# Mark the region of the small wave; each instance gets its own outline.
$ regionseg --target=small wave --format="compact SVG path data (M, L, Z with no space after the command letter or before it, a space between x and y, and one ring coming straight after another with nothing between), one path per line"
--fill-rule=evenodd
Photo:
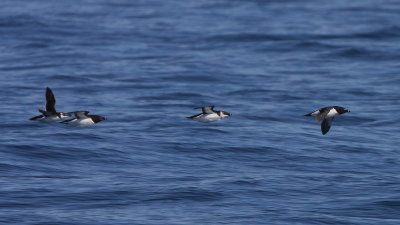
M179 100L189 100L187 99L194 100L199 99L208 98L208 96L201 94L185 92L181 92L179 93L172 93L161 95L155 95L138 97L137 100Z
M23 157L27 157L31 159L35 158L40 159L76 159L76 156L75 156L67 151L64 151L65 149L47 145L24 145L18 144L20 145L8 145L4 146L8 149L17 150L12 153ZM51 151L49 150L47 149L51 149Z
M331 48L337 46L334 46L317 42L315 40L345 39L381 39L396 38L400 37L400 29L397 27L390 27L388 28L361 33L343 34L310 34L304 33L287 35L285 34L274 34L252 33L244 33L222 34L211 36L205 38L206 41L217 42L254 42L277 41L304 40L304 42L299 44L300 47L324 47Z
M348 58L362 60L369 60L367 61L376 60L396 60L400 59L400 55L396 53L377 51L379 50L372 50L363 48L355 47L349 47L351 48L346 48L338 50L332 51L330 53L322 55L325 57L336 58L334 57L344 58Z
M190 188L181 188L169 190L167 193L159 193L154 196L155 197L144 201L194 201L201 202L212 201L216 201L221 199L225 196L221 192L211 191L193 187L188 187Z
M304 49L328 49L341 48L342 46L335 45L331 44L328 44L316 41L310 40L306 40L308 41L301 41L293 46L296 50L297 48Z
M375 204L387 207L393 208L400 209L400 201L397 201L391 200L389 201L379 201L375 203Z
M11 71L28 70L33 70L40 69L53 68L58 67L65 66L65 64L40 64L42 65L37 65L19 66L11 66L1 67L0 70L5 71Z
M24 44L15 46L16 49L42 49L47 48L51 45L47 44L38 42L32 42L30 43Z
M286 34L274 34L252 33L242 33L222 34L210 36L205 38L206 41L217 42L254 42L277 41L303 40L305 41L299 45L307 46L330 47L335 47L335 46L328 45L308 40L319 40L342 39L380 39L396 38L400 37L400 28L396 26L392 26L387 28L365 32L345 34L321 34L301 33L288 35Z
M400 222L400 218L381 218L370 216L358 216L352 215L354 216L346 215L337 215L325 213L315 213L315 215L320 216L333 218L338 219L346 219L347 222L352 221L358 222L362 221L366 222L366 221L385 222L394 222L398 223ZM363 222L362 224L364 224Z
M218 76L188 76L183 75L179 76L175 75L176 76L164 77L163 76L162 80L169 81L177 82L181 81L186 83L192 81L198 83L202 83L217 82L222 80L217 77Z
M28 167L18 165L14 165L6 163L0 163L0 171L11 171L20 170L25 171L29 171L32 170ZM4 174L3 175L4 177Z
M386 28L385 28L372 31L368 32L360 33L356 33L348 37L360 38L373 39L379 39L396 38L400 37L400 27L394 26Z
M244 186L257 186L261 184L262 183L258 180L252 179L243 179L239 180L231 181L230 183L235 185Z
M8 17L4 18L0 18L0 27L31 27L29 28L47 27L47 24L46 24L34 17L25 15L20 15L16 16Z
M210 36L206 38L206 41L217 42L258 42L271 41L292 40L297 40L296 36L288 35L259 34L251 33L243 34L245 33L236 33L232 34L225 34Z
M243 95L260 95L258 94L265 95L269 95L271 92L271 90L263 89L239 89L241 90L231 91L224 94L226 95L233 96L238 95L242 96Z
M50 80L67 81L77 82L81 83L90 82L92 79L89 78L84 76L80 76L66 75L50 75L46 77Z
M378 92L374 92L374 91L370 89L366 90L368 89L353 88L349 90L344 91L346 92L346 93L357 96L378 96L379 94Z
M8 209L13 208L30 208L35 206L34 204L28 203L17 202L13 201L15 202L5 201L3 200L0 204L0 208L4 208ZM2 221L4 221L3 219Z
M203 134L201 133L207 134L211 134L209 135L216 134L228 134L229 132L220 128L217 127L213 128L206 125L207 124L198 123L197 125L201 126L201 127L197 129L195 128L190 128L190 130L191 130L198 134Z
M354 48L347 48L336 53L337 56L348 57L364 57L368 55L372 55L373 52L371 51L365 50L367 49L356 48L352 47Z
M218 152L226 152L245 153L253 153L258 154L262 152L264 153L267 152L271 153L274 152L280 152L283 150L281 149L280 149L272 147L237 147L231 146L233 147L227 147L215 148L209 151Z
M353 33L339 34L322 34L314 35L310 36L315 39L319 39L323 40L328 39L387 39L396 38L400 37L400 28L396 26L392 26L386 28L380 29L364 32Z

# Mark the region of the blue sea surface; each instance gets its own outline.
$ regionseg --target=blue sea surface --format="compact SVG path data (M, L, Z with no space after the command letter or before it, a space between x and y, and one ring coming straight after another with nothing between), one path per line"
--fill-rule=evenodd
M161 225L236 224L300 224L399 225L400 218L400 0L321 1L271 0L134 0L58 0L2 0L0 4L0 178L0 224L114 225L131 224ZM44 108L46 87L52 88L57 101L56 110L64 112L86 110L109 119L89 127L79 128L57 123L47 124L28 120L38 114L38 108ZM328 134L322 136L319 123L303 115L319 108L336 104L352 111L336 117ZM185 118L200 112L197 107L215 104L215 109L230 112L232 116L213 123L200 123Z

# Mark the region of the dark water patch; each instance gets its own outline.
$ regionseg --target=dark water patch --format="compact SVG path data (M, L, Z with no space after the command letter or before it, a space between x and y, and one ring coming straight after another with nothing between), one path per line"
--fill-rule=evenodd
M300 164L306 163L321 164L328 163L332 163L333 161L331 158L319 156L314 156L296 155L289 155L285 158L293 163L302 163Z
M343 91L351 95L358 96L379 96L382 94L376 91L364 88L352 88L347 90Z
M246 119L254 121L258 121L260 123L270 123L266 126L270 126L275 125L275 126L279 125L275 123L279 122L294 122L299 120L299 118L295 118L300 116L298 115L292 115L292 117L291 118L287 118L282 115L283 114L287 114L277 111L278 112L273 112L266 110L264 111L257 111L258 113L258 115L243 114L245 115L241 116Z
M70 171L61 171L63 173L59 174L58 174L60 171L54 171L58 173L56 174L58 175L37 175L25 176L21 176L21 178L31 179L29 178L45 180L62 179L68 180L73 179L79 179L82 177L78 176L69 175Z
M272 153L278 153L284 151L284 150L278 148L270 147L237 147L233 146L231 147L210 147L212 148L208 151L216 152L220 152L239 153L254 154L259 155L257 154Z
M244 96L253 95L257 96L260 95L267 95L271 94L272 90L264 89L239 89L241 90L232 91L225 93L225 95L234 96L241 96L246 95Z
M7 28L40 28L47 27L48 25L36 17L25 15L18 15L10 16L8 17L3 15L0 19L0 27Z
M400 201L391 200L389 201L380 201L374 203L376 204L384 207L388 207L394 209L400 209Z
M251 120L260 121L273 121L277 118L276 117L272 117L261 112L257 112L259 113L253 114L244 115L244 118Z
M0 67L0 70L3 71L11 71L32 70L44 69L51 68L55 68L65 66L65 64L41 64L41 65L17 66L8 66Z
M290 35L268 34L246 33L248 34L240 33L234 33L232 34L228 34L220 35L222 34L206 37L205 39L206 41L215 42L227 42L225 43L234 42L260 42L273 41L294 40L298 40L298 37Z
M60 19L56 22L61 23L66 22L73 23L74 20L70 20L67 18L71 18L78 19L76 18L83 19L88 19L86 18L96 19L100 17L104 17L104 14L99 12L94 11L90 12L86 11L86 12L73 11L70 11L66 12L61 12L58 14L59 18L63 18L61 19Z
M22 133L29 137L38 138L39 135L44 135L50 138L45 142L39 144L39 142L33 142L40 146L44 143L54 143L52 137L55 137L56 141L59 137L62 140L72 140L76 139L85 140L100 141L104 139L104 134L91 132L89 131L94 129L91 127L79 127L67 126L66 124L62 124L57 122L53 123L45 123L34 121L28 121L33 125L35 125L35 132L29 133L29 135L26 133ZM68 142L61 142L59 146L63 146Z
M279 99L283 99L282 100L281 102L294 101L300 101L306 99L307 99L307 97L303 97L296 94L279 93L275 93L273 94L272 94L271 98Z
M191 82L202 83L206 83L222 81L222 78L217 76L201 75L192 76L188 75L177 75L173 76L165 77L161 80L177 82Z
M137 115L131 116L133 115L127 115L121 116L117 118L113 118L113 120L119 121L117 122L113 122L113 123L122 125L126 125L127 123L134 122L143 122L147 121L153 123L155 123L155 121L161 119L154 115L143 114L145 115ZM155 109L152 107L147 107L150 109ZM113 121L110 119L108 119L108 121ZM143 108L142 106L141 108Z
M177 180L185 182L197 182L202 181L202 178L190 175L188 176L172 177L163 178L159 178L157 179L161 182L170 183L175 183Z
M346 48L339 51L333 51L333 52L326 55L328 57L332 57L351 58L355 59L372 60L395 60L399 58L400 58L400 55L394 55L382 52L372 50L368 50L364 48L357 48L351 47L353 48Z
M89 78L84 75L79 76L70 75L54 74L55 75L51 75L47 76L47 79L53 80L64 81L73 82L86 83L91 81L93 80Z
M201 127L193 128L191 128L189 129L193 131L193 133L202 134L210 134L208 135L217 134L227 134L230 132L226 130L225 131L223 127L218 128L214 127L214 128L208 126L204 124L195 124L200 126ZM191 121L188 119L189 121L193 123L197 121Z
M348 118L344 121L342 121L342 124L345 124L351 126L364 126L369 127L373 124L375 124L378 120L379 119L372 117L368 117L362 116L356 115L358 116L347 116L350 118Z
M300 49L305 50L303 49L318 50L323 50L343 48L343 46L339 45L332 44L328 44L328 42L322 42L311 40L305 40L307 41L302 41L297 43L292 47L295 49Z
M27 171L31 169L30 168L25 166L17 165L10 163L0 163L0 171L8 172L15 171L25 171L23 170ZM5 176L4 172L3 175L4 176Z
M379 13L385 14L396 13L398 12L398 6L395 1L391 2L390 1L386 3L388 4L380 5L378 7L360 6L353 6L339 7L334 9L334 11L343 12L363 12L376 14Z
M27 225L55 225L53 224L62 225L89 225L91 222L71 222L60 222L60 218L58 219L53 219L55 220L52 222L48 222L54 220L52 219L48 217L44 217L43 219L40 219L40 222L34 222L30 221L28 222L24 220L23 221L23 222L27 222ZM105 223L96 223L99 225L105 225ZM38 220L36 215L35 218L37 220Z
M338 209L336 215L340 217L347 217L357 219L364 221L378 221L385 222L383 221L395 222L399 222L400 218L398 215L399 205L397 201L378 201L372 202L360 201L356 201L349 207L342 209Z
M253 187L260 186L262 182L258 180L250 179L243 179L241 180L237 180L228 182L234 185L243 186L248 186Z
M381 40L385 39L398 38L400 37L400 27L396 26L393 26L385 28L376 30L370 32L360 33L352 35L355 38L359 38L376 39Z
M39 115L39 111L38 113L37 110L32 110L32 111L31 115L29 115L24 118L19 118L22 123L7 123L2 125L2 128L10 128L25 129L34 128L38 128L42 127L43 124L40 124L36 122L30 121L29 118L34 117L36 114Z
M163 95L155 95L138 97L137 100L150 100L154 101L155 100L185 100L192 99L190 100L202 99L210 97L210 96L204 94L200 94L191 92L179 92L174 93L166 93Z
M74 39L78 37L89 36L91 33L91 31L86 28L80 28L76 26L68 27L64 25L65 26L61 27L54 26L50 28L46 28L38 30L40 31L42 35L47 36L54 38L63 38L68 37L72 39Z
M58 151L53 147L48 146L44 145L6 145L5 147L9 150L15 150L13 154L26 157L28 158L47 159L68 159L73 160L77 158L72 154L62 151ZM47 151L44 149L48 149L52 151Z
M41 43L37 42L32 42L32 43L17 45L19 46L15 46L16 49L40 49L47 48L51 46L50 44Z
M180 111L178 112L188 114L197 112L196 111L194 105L190 103L186 102L172 101L167 101L169 102L151 103L146 102L142 104L140 104L140 108L150 110L156 108L163 109L167 109L172 110L170 109L181 108L176 110Z
M117 81L119 82L114 85L110 85L110 86L115 89L108 90L111 92L118 92L124 89L130 89L130 91L137 92L136 89L143 90L154 89L158 90L167 88L171 87L170 83L168 82L163 82L157 81L159 82L155 83L149 79L144 79L140 81L136 80L124 79Z
M107 6L112 8L116 7L117 8L122 8L124 9L132 7L143 7L149 5L153 5L157 3L152 1L144 2L140 1L134 2L107 2L107 1L102 4L105 6Z
M365 214L367 215L346 215L334 214L320 213L315 214L315 215L322 219L319 220L322 222L317 224L325 224L328 222L323 218L328 218L333 221L327 224L345 224L352 225L357 224L362 225L369 224L373 225L378 223L381 224L395 225L399 223L400 222L400 218L383 218L375 217L372 215L368 215L368 213Z
M376 150L374 149L369 148L363 145L363 143L357 143L353 145L343 145L339 144L337 145L331 146L330 150L337 152L341 152L350 154L368 154L377 154ZM375 142L372 140L368 140L372 143Z
M378 119L380 118L373 120L369 121L365 121L363 124L364 126L369 127L391 127L395 124L396 124L400 122L399 120L391 119Z
M35 144L35 145L8 144L4 146L8 154L17 156L25 159L46 160L69 161L84 160L82 161L100 159L109 155L110 154L104 154L104 152L88 151L86 149L69 146L61 146L57 147L50 145L39 145Z
M75 192L66 193L62 196L52 195L53 194L42 196L52 201L57 201L57 199L67 199L73 202L80 202L83 200L84 204L82 206L86 205L88 208L97 207L104 207L104 206L127 204L135 199L136 190L95 190L91 191L85 191L79 192L73 193Z
M163 59L169 59L170 57L170 55L138 55L140 56L135 56L117 57L116 60L138 61L153 61ZM130 79L136 79L134 78L127 78Z
M220 192L215 191L211 191L195 187L190 187L186 188L179 188L168 190L167 192L163 193L159 193L158 196L152 196L154 197L146 200L144 201L157 201L155 202L165 201L170 202L168 201L197 202L211 202L220 200L226 197L225 195Z
M16 209L23 208L30 208L35 206L35 204L31 203L33 204L27 203L22 203L18 201L2 201L0 204L0 208L7 208L5 209L14 208L18 208Z
M251 33L236 33L210 36L205 38L205 40L213 42L225 42L229 43L232 42L260 42L283 41L304 41L303 43L309 44L314 42L309 42L309 40L319 40L342 39L379 39L379 40L391 38L396 38L400 37L400 29L397 27L391 27L369 32L362 33L342 34L273 34ZM325 47L332 47L330 46L322 46ZM321 47L321 45L318 46Z
M360 32L354 33L356 32L350 32L346 34L329 34L315 35L313 39L329 40L330 39L356 39L354 40L361 39L367 39L378 40L391 39L400 37L400 28L396 26L391 26L389 27L372 30L367 32Z

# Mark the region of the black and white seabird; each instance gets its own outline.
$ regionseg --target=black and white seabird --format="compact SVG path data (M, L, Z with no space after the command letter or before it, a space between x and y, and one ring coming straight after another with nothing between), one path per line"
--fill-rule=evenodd
M106 118L102 116L96 115L88 115L89 111L77 111L72 113L75 115L75 118L63 121L63 122L60 123L68 124L72 126L80 127L89 126L104 120L106 120Z
M202 113L200 113L186 118L192 119L196 121L205 123L210 122L216 121L221 119L225 117L231 116L231 114L227 112L223 111L216 111L214 110L214 106L207 106L203 107L195 108L196 109L202 109Z
M55 122L71 116L71 114L69 113L57 112L55 108L56 101L53 93L51 89L47 87L46 90L46 110L43 110L39 109L39 112L43 114L29 119L32 120L49 123L51 122Z
M330 107L325 107L312 112L305 115L303 116L315 116L318 122L322 120L321 127L322 134L324 135L328 132L330 128L335 115L342 114L349 112L351 111L339 106L328 106Z

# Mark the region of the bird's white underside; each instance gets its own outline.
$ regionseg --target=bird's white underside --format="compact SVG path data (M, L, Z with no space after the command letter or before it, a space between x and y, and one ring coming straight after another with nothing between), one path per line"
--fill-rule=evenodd
M89 126L95 124L91 118L85 118L83 119L75 119L67 123L69 124L69 125L78 127Z
M40 119L38 119L38 121L46 123L57 122L57 121L61 121L61 120L58 116L54 115L50 116L47 116Z
M221 119L221 118L218 114L215 113L211 114L203 114L198 116L192 119L196 121L205 123L210 122L216 121Z

